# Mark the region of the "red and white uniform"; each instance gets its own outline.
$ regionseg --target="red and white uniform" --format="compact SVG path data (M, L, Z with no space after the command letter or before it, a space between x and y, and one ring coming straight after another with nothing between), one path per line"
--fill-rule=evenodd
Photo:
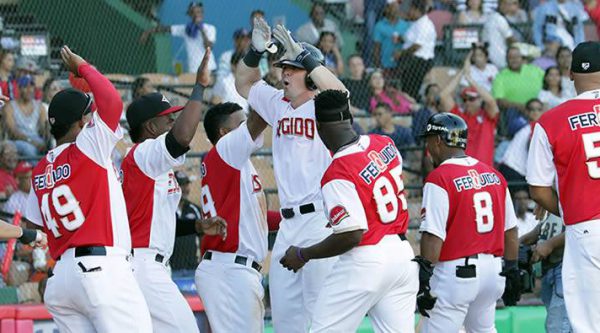
M255 83L250 90L247 103L273 128L273 164L281 208L289 208L294 210L294 218L282 219L272 253L271 261L277 264L290 246L304 246L319 242L331 234L331 230L326 227L327 219L322 210L323 206L320 188L320 181L332 158L330 153L319 138L316 126L314 101L311 99L294 109L282 90L277 90L262 80ZM289 271L279 264L271 265L269 273L269 284L274 330L288 333L307 332L310 326L310 320L318 294L337 257L311 261L297 273ZM299 208L304 205L313 205L315 211L301 213Z
M600 263L597 258L600 251L600 89L586 92L546 112L535 126L528 157L527 180L530 186L551 187L558 183L559 210L567 227L565 233L566 241L563 259L562 275L565 301L570 322L574 332L596 332L600 318L600 288L589 288L600 280Z
M423 196L421 232L426 232L436 236L443 240L439 261L435 266L431 282L431 291L438 299L428 318L424 318L422 332L457 332L464 325L468 331L479 332L494 332L495 303L504 291L505 279L499 275L502 269L501 257L504 253L504 232L516 226L517 220L506 181L500 173L491 167L471 157L449 158L428 175L425 181ZM467 265L475 265L477 274L468 278L459 274L460 268Z
M227 236L225 241L219 236L203 236L201 250L205 256L196 270L196 287L204 303L211 327L214 332L263 332L264 309L263 304L264 291L261 284L262 276L252 263L262 264L267 254L267 242L266 201L260 179L250 160L250 155L262 146L262 135L254 141L251 136L246 123L242 123L239 127L221 138L202 160L202 196L201 205L204 218L220 216L227 222Z
M132 147L124 158L121 166L123 178L123 192L125 197L132 237L134 274L148 304L155 332L199 332L193 312L173 281L167 264L174 247L176 223L176 212L181 196L181 191L171 168L183 165L186 155L174 159L165 147L166 132L155 139L148 139Z
M410 244L398 237L406 232L409 220L402 176L402 157L389 137L377 135L360 136L358 142L339 151L333 156L333 161L322 178L322 191L333 234L359 230L365 230L362 239L358 246L341 255L328 277L316 303L311 332L351 332L356 330L368 312L376 331L386 331L392 329L401 332L414 332L414 306L418 289L418 266L412 261L414 254Z
M48 281L45 297L45 302L61 332L129 331L134 332L147 332L151 330L151 322L146 304L131 271L131 264L126 260L132 247L124 199L116 171L111 160L111 154L116 144L124 136L118 122L122 112L122 103L119 95L110 82L91 66L86 64L79 67L79 72L86 80L92 89L98 109L76 138L75 142L63 144L52 150L34 167L32 174L32 189L29 196L25 216L32 222L43 227L48 236L50 252L53 258L58 259L53 276ZM76 256L75 247L105 246L106 256Z

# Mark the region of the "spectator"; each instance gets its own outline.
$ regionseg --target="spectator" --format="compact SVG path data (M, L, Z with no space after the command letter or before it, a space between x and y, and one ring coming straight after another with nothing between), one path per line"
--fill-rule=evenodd
M194 276L194 272L199 262L199 254L198 250L199 236L185 231L191 229L195 231L195 226L196 222L202 219L201 211L200 207L189 200L190 188L190 180L186 173L182 171L176 171L175 174L176 179L181 189L182 194L176 214L176 235L173 252L170 261L171 267L175 276Z
M350 106L353 114L359 111L366 112L369 108L369 81L366 76L365 69L365 65L362 58L359 54L353 54L348 59L348 67L350 76L342 80L342 81L350 93Z
M268 66L267 73L263 76L263 80L273 87L277 89L283 89L282 78L282 69L273 65L279 60L277 54L269 54L267 58Z
M134 100L140 98L140 97L150 93L155 92L155 89L151 81L147 78L142 76L139 76L133 81L132 86L132 99Z
M532 128L544 111L542 102L539 99L535 98L530 100L526 104L526 108L529 122L529 126L523 126L514 136L510 142L509 142L498 169L503 175L507 181L522 182L526 182L525 175L526 175L527 159L529 144L532 133ZM522 188L527 190L527 184L523 184Z
M45 81L42 88L43 97L42 99L42 103L46 109L47 110L50 102L55 95L60 91L63 89L63 88L59 81L54 77L50 77L45 80Z
M539 67L529 64L525 64L519 48L515 47L510 47L507 53L507 57L508 67L500 71L493 83L492 90L494 96L500 108L505 109L516 109L524 115L526 115L525 103L531 99L537 97L542 88L544 73Z
M584 0L585 8L586 12L588 13L589 17L594 23L596 25L597 37L600 37L600 7L597 0Z
M549 36L556 37L560 40L562 46L567 46L571 51L578 44L585 40L583 22L586 15L583 7L579 1L563 0L549 0L537 7L533 21L533 33L535 44L542 49L543 43Z
M494 99L484 88L480 86L471 78L470 73L471 64L469 58L466 58L463 67L442 90L440 94L440 108L442 112L451 112L463 118L467 124L469 130L467 141L466 154L477 159L482 162L492 166L493 164L495 132L499 113L498 107ZM455 101L453 95L463 74L470 86L462 90L460 95L464 104L460 105Z
M482 5L481 5L483 13L485 14L489 14L496 11L498 7L498 0L482 0ZM457 12L462 12L467 10L468 8L468 0L454 0L455 7Z
M254 24L254 20L260 18L264 19L265 17L265 13L263 10L259 9L256 9L252 11L250 15L250 25L249 29L250 33L251 34Z
M13 172L18 162L18 155L16 147L12 141L5 140L0 143L0 201L6 201L9 197L18 187L16 180L13 175Z
M527 189L521 189L519 190L513 190L512 197L515 213L517 218L518 234L518 238L526 234L535 228L538 223L534 214L529 211L530 197Z
M251 33L248 29L241 28L234 31L233 36L234 48L226 51L222 53L219 59L218 69L217 76L219 79L225 77L231 73L231 69L230 64L232 55L237 52L245 54L250 46L251 38Z
M541 223L537 225L534 229L520 238L520 243L531 246L533 250L531 264L541 261L542 271L541 297L547 312L545 323L546 332L563 332L565 333L572 332L567 312L563 295L562 276L562 265L564 250L564 239L565 225L560 217L548 213Z
M238 64L242 59L246 53L237 52L232 55L230 64L231 72L225 77L220 78L215 85L213 91L213 95L211 99L211 103L216 105L217 104L228 102L236 103L241 106L244 112L248 112L248 101L238 94L235 85L235 78L234 74Z
M418 107L415 101L412 97L401 91L399 91L393 87L387 84L381 71L376 71L371 74L369 82L372 98L371 96L369 111L373 112L376 106L381 103L387 104L395 114L409 114L412 110L416 110Z
M488 46L484 44L473 44L472 49L468 56L471 62L471 76L474 81L489 92L492 90L492 84L498 72L497 67L489 62ZM464 77L460 84L465 87L469 85Z
M334 33L327 31L323 31L320 35L318 43L316 46L320 49L324 56L325 66L338 76L341 76L344 72L344 68L343 59L341 55L340 51L336 43L336 37Z
M483 6L483 0L467 0L465 10L461 10L458 15L457 22L459 24L469 25L480 24L484 24L487 19L487 15L484 11Z
M18 82L21 77L25 76L29 76L33 77L38 74L39 68L36 62L32 59L28 57L22 56L17 59L15 69L15 74L14 79ZM34 85L34 100L43 100L43 91ZM18 93L14 98L19 98Z
M336 23L326 18L325 8L321 2L314 2L310 11L310 21L302 25L296 32L296 37L299 42L306 42L313 45L316 45L319 39L321 32L326 31L333 32L336 36L337 45L341 48L343 45L343 40Z
M549 67L545 72L542 90L540 92L538 95L538 99L542 102L544 106L544 111L555 107L569 99L563 93L560 71L557 67Z
M376 124L375 128L368 133L372 134L376 134L388 136L392 139L397 147L406 147L414 144L414 140L410 129L394 124L393 119L393 112L389 105L384 103L378 103L372 114Z
M424 105L421 109L414 113L413 117L412 126L412 131L413 137L416 143L419 144L423 141L421 135L424 132L427 122L432 115L440 112L440 89L439 85L434 83L427 85L424 91Z
M557 66L556 57L558 50L560 47L560 41L557 37L549 36L545 39L543 54L538 58L531 63L539 67L544 71L553 66Z
M386 77L389 78L395 77L397 64L394 53L402 49L403 41L402 37L409 28L409 23L400 18L400 5L396 2L392 2L387 4L384 10L382 19L377 22L374 28L373 43L373 63L375 67L383 69Z
M16 81L14 79L12 71L13 71L15 64L15 57L13 53L7 50L0 50L0 89L3 95L8 97L11 99L15 99L18 95L18 89Z
M506 18L514 32L517 32L520 36L522 40L525 37L521 29L515 25L529 23L529 17L526 11L520 8L520 1L509 1L508 6L509 4L509 10L507 11Z
M574 84L570 77L572 57L572 51L567 47L560 47L557 53L557 57L556 61L561 73L561 84L563 91L564 96L568 98L573 98L577 95Z
M47 113L46 109L41 102L34 100L34 79L30 76L24 76L18 79L19 93L20 97L16 100L11 100L4 110L5 114L4 122L9 138L15 142L19 155L27 157L34 157L46 151L48 146L47 137L48 139Z
M400 72L402 76L404 91L417 100L421 84L425 75L433 66L434 51L437 36L434 24L429 18L427 14L426 0L412 0L408 12L408 16L413 22L405 34L404 39L403 50L395 52L395 57L399 62Z
M4 204L3 211L14 215L18 211L23 212L27 201L27 198L31 188L31 182L32 172L33 166L29 162L23 161L18 163L14 171L14 175L16 179L17 185L16 191L11 194L8 201Z
M518 0L500 0L498 11L490 14L487 21L485 22L482 33L482 40L491 46L490 53L490 60L498 68L502 68L506 67L506 56L508 47L513 43L517 41L513 31L510 26L506 16L516 12L514 7Z
M370 0L364 2L364 12L363 14L365 22L364 34L360 44L362 47L362 57L368 68L373 66L378 67L375 62L376 58L374 54L375 27L377 22L379 22L383 15L387 2L386 0Z
M216 41L216 28L212 25L204 22L204 10L202 2L194 1L189 4L187 12L191 19L190 23L168 26L158 26L146 31L142 34L141 41L145 42L151 34L158 33L170 32L172 36L183 38L187 55L188 66L186 70L190 73L196 73L202 59L207 48L212 47ZM213 71L217 69L216 63L212 54L209 61L209 70Z

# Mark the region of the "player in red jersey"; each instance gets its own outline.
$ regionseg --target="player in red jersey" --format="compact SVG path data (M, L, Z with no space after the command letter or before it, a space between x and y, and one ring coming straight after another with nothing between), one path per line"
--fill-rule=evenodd
M210 49L205 54L197 71L196 83L193 89L190 99L185 106L172 106L164 95L157 93L151 93L134 100L128 108L126 114L132 140L135 144L126 155L121 166L123 177L123 187L132 238L134 275L144 295L151 314L154 332L190 333L199 332L196 320L188 304L172 279L168 264L173 250L176 232L176 214L181 195L181 191L172 168L183 165L188 150L202 116L203 105L202 101L204 88L209 82L208 64L210 56ZM197 229L208 234L225 233L225 221L218 217L196 222ZM195 233L195 229L191 228L188 232ZM180 111L179 117L173 117Z
M62 90L52 100L49 107L49 120L52 134L59 145L38 162L32 173L32 187L26 207L25 217L37 225L43 226L48 236L49 249L53 258L57 260L53 277L49 277L44 296L45 304L61 332L152 332L152 326L149 311L141 291L134 278L129 260L131 241L125 203L117 174L111 159L111 154L116 144L123 136L119 123L123 108L119 94L107 78L65 46L61 50L61 56L66 66L73 74L82 76L90 86L95 98L96 112L91 112L92 100L90 96L74 89Z
M468 332L495 332L494 319L496 302L502 295L506 305L514 305L520 296L520 278L517 266L518 243L515 213L507 184L501 174L491 167L465 154L467 143L467 125L459 116L449 113L441 113L431 116L423 134L429 152L436 168L426 178L423 193L420 254L415 260L421 265L419 294L416 305L424 318L421 332L458 332L463 324ZM502 267L501 256L504 256L504 271Z
M414 253L404 235L408 226L408 215L402 175L402 158L390 137L375 135L359 136L353 129L347 93L339 90L326 90L315 97L315 113L319 135L328 149L334 154L332 163L326 170L321 182L325 208L333 234L317 244L305 247L291 246L281 260L283 266L296 272L311 260L331 257L340 255L318 296L312 320L311 332L354 332L368 312L376 331L414 332L414 307L418 285L418 266L412 261Z
M538 204L550 212L563 218L566 225L562 275L565 302L569 319L574 332L597 332L600 321L600 289L598 285L600 276L600 42L585 42L578 45L573 52L571 68L571 77L574 81L578 96L546 112L535 125L528 158L527 177L532 197Z

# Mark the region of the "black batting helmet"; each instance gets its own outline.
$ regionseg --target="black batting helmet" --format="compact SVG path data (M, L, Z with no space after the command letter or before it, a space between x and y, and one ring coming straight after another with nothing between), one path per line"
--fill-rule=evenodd
M421 135L423 137L433 135L439 135L447 146L460 148L466 150L468 131L467 125L461 117L451 113L439 113L431 116L428 121L424 131Z
M320 50L316 47L308 43L304 42L298 43L306 50L310 52L311 56L315 58L320 64L324 65L324 56ZM289 59L283 59L278 61L273 64L276 68L277 67L289 66L301 69L305 69L302 63Z

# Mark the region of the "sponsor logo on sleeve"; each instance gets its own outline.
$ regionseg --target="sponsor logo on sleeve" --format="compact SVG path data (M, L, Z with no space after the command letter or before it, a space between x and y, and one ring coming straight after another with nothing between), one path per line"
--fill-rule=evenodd
M335 226L341 223L345 218L349 217L349 215L347 211L344 206L338 205L337 205L330 210L329 215L330 226Z

